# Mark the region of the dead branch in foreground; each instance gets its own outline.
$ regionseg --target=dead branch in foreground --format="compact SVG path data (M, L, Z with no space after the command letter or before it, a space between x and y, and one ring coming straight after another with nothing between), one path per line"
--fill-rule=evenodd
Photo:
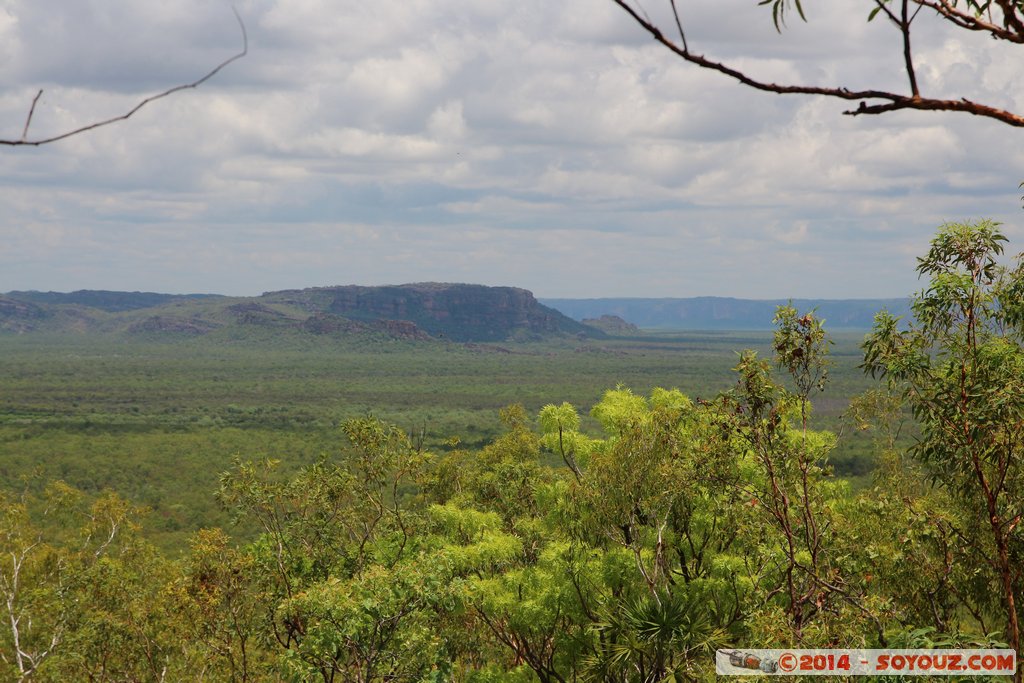
M145 106L151 103L183 90L196 88L204 83L220 72L223 68L247 55L248 47L248 40L246 28L236 9L232 8L241 31L243 44L242 50L219 64L201 78L193 82L176 86L142 100L125 113L120 115L86 125L60 134L38 139L28 139L28 134L38 101L43 93L42 88L37 92L31 103L23 129L21 137L17 139L0 139L0 145L15 146L40 146L68 138L89 131L128 119Z

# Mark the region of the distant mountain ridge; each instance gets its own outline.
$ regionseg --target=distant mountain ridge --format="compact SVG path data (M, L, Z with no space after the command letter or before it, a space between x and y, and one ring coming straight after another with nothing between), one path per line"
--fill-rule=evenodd
M163 340L200 337L230 341L322 337L373 339L444 340L464 343L537 340L555 337L579 337L632 336L638 328L694 330L770 330L776 307L786 300L750 300L714 297L679 299L604 298L594 299L539 299L526 289L450 283L414 283L405 285L371 286L350 285L267 292L257 297L230 297L213 294L172 294L86 290L62 292L15 291L0 295L0 333L103 334L117 337ZM876 313L884 308L897 315L909 315L909 299L814 300L802 299L792 301L801 312L815 307L829 329L869 329Z
M541 298L540 302L557 310L576 320L593 319L605 315L614 315L641 328L692 330L753 330L770 329L777 306L787 304L789 300L753 300L722 297L694 297L690 298L599 298L587 299ZM792 303L800 311L817 310L817 315L824 319L828 329L870 329L876 313L884 309L898 316L910 316L910 297L903 299L793 299Z
M148 292L120 292L84 289L72 293L15 291L0 295L0 332L20 334L41 333L107 334L124 337L168 340L206 336L228 340L285 338L289 336L384 337L417 340L442 339L459 342L529 341L558 336L604 337L604 333L574 320L538 302L531 292L520 288L444 283L418 283L380 287L342 286L268 292L256 297L229 297L209 294L173 295Z
M129 292L102 290L78 290L70 293L30 291L9 291L5 296L13 299L41 304L64 304L81 305L109 312L127 311L158 306L169 302L203 298L221 298L221 295L211 294L189 294L179 295L150 292Z

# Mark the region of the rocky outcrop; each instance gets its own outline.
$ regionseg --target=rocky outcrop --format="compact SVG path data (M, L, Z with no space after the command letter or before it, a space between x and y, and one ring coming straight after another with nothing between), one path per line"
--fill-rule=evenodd
M0 296L0 317L5 318L10 318L33 319L45 317L44 311L38 306L28 302Z
M382 331L388 336L396 339L411 340L428 340L432 338L431 336L419 328L415 323L405 320L379 320L372 324L373 328Z
M355 326L361 331L364 326L356 326L350 321L342 317L324 313L316 313L297 325L303 331L319 335L334 334L352 331Z
M236 322L243 324L271 327L288 326L293 325L296 321L283 313L267 306L254 302L245 302L229 306L225 309L234 316Z
M583 319L581 323L600 330L608 334L615 335L631 335L639 332L639 328L635 325L630 323L618 316L605 314L597 318Z
M39 322L46 317L46 312L37 305L27 302L0 296L0 330L21 334L34 330Z
M162 316L158 315L146 318L131 325L127 331L134 334L169 334L185 336L196 336L205 334L219 327L215 324L196 318L183 318L171 316Z

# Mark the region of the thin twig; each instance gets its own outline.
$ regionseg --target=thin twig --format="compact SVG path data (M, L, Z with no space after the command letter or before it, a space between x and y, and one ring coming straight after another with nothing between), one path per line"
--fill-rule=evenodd
M58 141L76 135L128 119L141 109L150 103L187 89L194 89L206 82L230 64L246 56L248 51L248 40L246 28L242 19L237 10L231 7L240 28L243 40L243 47L241 51L222 62L202 77L193 82L176 86L155 95L145 98L124 114L94 123L54 136L32 140L27 139L28 130L35 108L36 103L42 93L41 89L34 99L26 121L21 139L0 139L0 145L17 146L38 146Z
M23 142L27 137L32 118L37 104L43 92L41 88L35 96L32 101L26 120L21 138Z
M677 7L676 0L670 0L674 18L678 29L684 52L689 52L688 47L679 12Z
M900 22L892 11L888 9L884 0L875 0L875 3L878 9L882 11L894 25L899 26L901 25Z

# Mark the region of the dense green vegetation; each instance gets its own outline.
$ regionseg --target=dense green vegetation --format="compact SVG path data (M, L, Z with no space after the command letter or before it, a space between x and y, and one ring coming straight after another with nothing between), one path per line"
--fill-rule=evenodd
M810 407L843 371L819 317L782 306L766 349L703 364L732 366L723 390L706 393L647 387L656 369L677 368L681 388L698 377L682 372L680 339L612 340L601 352L548 347L532 357L436 346L419 373L398 345L369 370L355 368L365 354L283 356L257 370L253 347L215 353L197 344L190 355L155 347L89 357L19 364L8 379L4 446L12 457L25 457L20 445L74 439L99 462L108 449L122 449L111 468L87 486L131 485L133 467L163 471L188 490L200 484L187 476L209 437L290 459L234 458L210 489L220 509L245 532L234 539L218 527L195 531L181 556L159 551L146 537L146 518L127 497L27 476L0 498L0 650L5 680L455 681L660 683L713 677L713 649L725 646L882 647L1007 646L1019 651L1024 549L1021 533L1024 430L1024 265L998 265L1005 238L986 223L945 226L918 267L927 282L909 323L882 313L864 344L863 367L882 381L854 400L848 419L869 434L879 463L870 485L856 489L829 466L839 440ZM534 400L554 383L569 395L606 371L643 389L604 389L586 418L569 402L552 401L529 411L518 402L500 411L500 432L471 445L450 437L436 444L375 416L347 417L344 392L327 405L317 402L339 385L387 401L405 420L424 420L447 393L466 401L459 423L496 400ZM474 361L488 365L493 392L457 391ZM914 415L920 434L908 449L897 439L906 408ZM404 386L434 403L427 409L391 398ZM693 359L709 353L708 337L688 337ZM186 443L174 454L151 449L162 437ZM439 367L460 379L438 391ZM158 381L131 383L147 367ZM518 374L532 363L550 373ZM48 350L21 348L26 360ZM220 386L235 367L233 390Z
M345 419L371 414L402 427L434 449L456 436L464 447L482 448L500 433L499 409L519 402L533 415L546 403L567 401L583 410L585 431L599 435L598 421L585 416L606 389L620 384L643 394L658 386L675 387L692 397L709 397L730 386L738 349L753 348L769 353L771 333L690 333L653 335L629 339L478 346L390 340L346 344L324 339L250 337L227 345L204 337L165 344L82 337L3 336L0 342L0 480L7 489L16 488L20 477L39 468L45 478L59 478L92 494L108 488L155 511L146 531L165 548L183 547L189 533L203 526L228 524L212 495L219 475L236 456L248 459L276 458L289 470L313 462L320 454L337 454L342 444L336 428ZM816 404L818 423L835 429L850 397L872 385L857 368L863 334L845 333L837 338L831 395ZM864 475L871 467L868 439L844 438L841 452L832 459L842 474Z

